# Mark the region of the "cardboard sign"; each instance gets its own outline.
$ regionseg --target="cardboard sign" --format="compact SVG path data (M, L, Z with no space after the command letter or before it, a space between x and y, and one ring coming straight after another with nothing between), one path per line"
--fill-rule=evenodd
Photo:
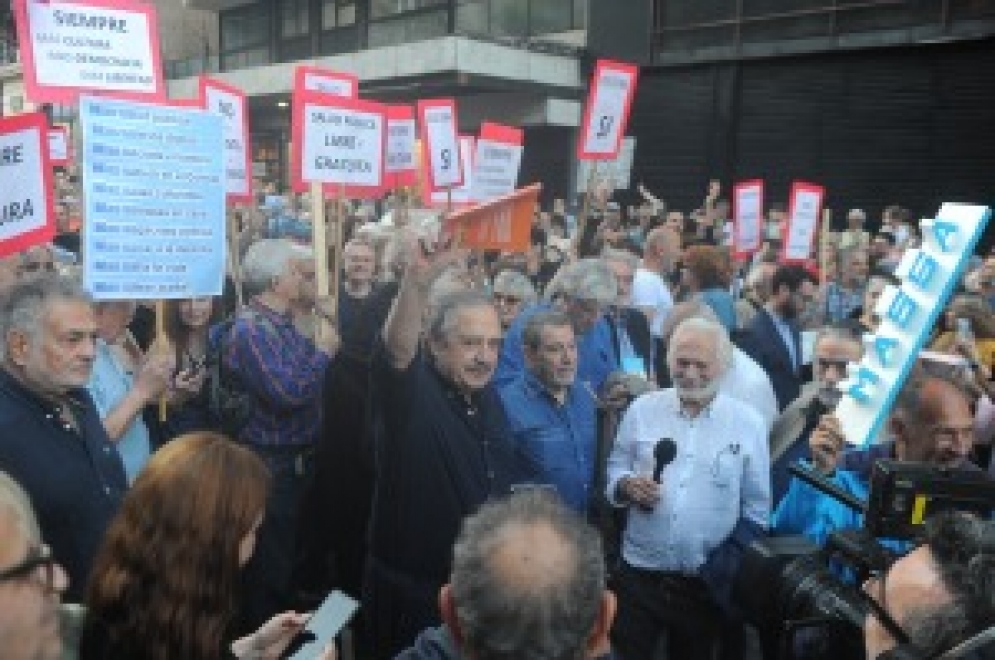
M475 156L473 160L473 196L476 201L484 202L511 194L516 188L523 150L523 130L486 122L481 125L480 135L476 143Z
M800 264L807 261L811 256L817 234L824 194L824 187L806 182L797 181L792 184L788 214L781 254L781 262L786 263Z
M636 137L624 137L617 157L612 160L598 162L591 160L577 160L577 192L582 193L587 192L592 170L596 168L596 180L604 182L612 190L628 190L631 186L631 175L637 142Z
M634 65L606 60L598 60L592 79L590 91L585 108L583 120L579 135L578 158L582 160L600 160L613 159L617 157L626 129L632 102L635 94L638 78L638 67Z
M34 103L74 104L82 90L113 92L118 97L165 99L165 89L162 76L156 9L154 5L123 0L86 0L50 2L34 0L14 0L19 46L23 62L26 95Z
M844 435L850 443L861 446L875 442L910 371L952 292L961 281L961 274L991 216L991 210L986 207L962 204L944 203L935 219L924 220L920 223L923 239L923 247L906 251L895 272L902 284L898 287L887 285L875 308L882 321L876 333L864 337L864 356L860 362L847 367L848 377L837 386L844 395L833 413L840 421Z
M49 129L47 134L50 164L53 166L65 166L69 164L70 158L70 148L68 132L65 128L59 127Z
M295 77L294 90L317 92L348 98L358 98L358 78L354 75L311 66L298 66L295 70Z
M440 99L418 101L418 108L425 161L428 165L426 185L432 191L457 187L464 183L464 176L468 174L464 169L459 155L458 126L455 101L451 99Z
M50 241L55 234L54 191L48 144L48 123L43 113L32 113L0 119L0 257L5 257L41 243Z
M392 188L415 185L417 178L416 143L416 131L413 107L399 105L387 107L386 165L385 169L387 185Z
M295 191L306 191L310 183L334 184L329 187L336 195L343 185L346 196L354 198L369 198L378 196L383 189L386 122L386 107L377 103L313 92L301 92L294 103L292 128L293 134L292 180Z
M455 237L461 247L472 249L525 252L529 247L533 214L542 186L536 183L494 200L453 213L445 221L446 232Z
M423 159L423 179L422 194L424 206L433 207L445 207L450 201L454 207L465 207L474 204L473 165L475 138L472 136L460 135L458 145L459 155L458 160L465 175L462 184L449 190L444 189L429 191L428 186L423 184L427 180L429 167L424 148L422 148Z
M733 247L734 255L738 258L746 257L758 250L761 243L764 224L764 182L760 180L751 180L739 183L734 186L732 210L733 214Z
M251 160L247 102L245 94L236 88L206 77L200 77L200 98L203 109L218 115L222 118L223 145L225 164L225 185L228 201L233 202L252 202L252 190Z
M80 122L83 140L83 183L87 229L84 235L84 285L97 299L162 299L221 295L226 263L226 232L224 158L221 148L222 118L204 110L87 96L80 98Z

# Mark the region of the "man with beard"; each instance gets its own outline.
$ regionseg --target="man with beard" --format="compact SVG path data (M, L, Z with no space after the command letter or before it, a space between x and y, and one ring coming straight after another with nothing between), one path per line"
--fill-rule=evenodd
M834 409L842 394L835 387L846 377L846 363L857 363L862 358L863 350L859 326L848 323L824 327L817 333L813 351L813 381L804 386L800 394L775 421L770 436L773 502L779 502L786 492L790 481L789 465L809 457L809 439L822 416Z
M816 282L812 274L800 265L782 265L776 270L771 281L771 295L767 302L741 334L739 343L740 347L761 366L768 375L775 390L779 410L783 411L790 402L797 398L802 384L800 331L797 319L800 312L816 298Z
M748 543L766 528L770 509L769 453L764 422L755 410L719 391L721 378L732 362L732 347L722 326L713 320L692 317L677 325L668 346L668 364L675 387L646 394L633 402L623 418L609 459L607 497L617 506L628 506L628 519L623 539L622 561L613 586L618 599L618 615L612 633L613 646L625 660L652 658L659 634L667 632L668 657L686 659L713 658L716 645L730 627L719 605L735 569L729 549L733 543ZM734 657L742 650L731 644L722 644L723 657ZM667 446L673 450L671 462L660 461Z

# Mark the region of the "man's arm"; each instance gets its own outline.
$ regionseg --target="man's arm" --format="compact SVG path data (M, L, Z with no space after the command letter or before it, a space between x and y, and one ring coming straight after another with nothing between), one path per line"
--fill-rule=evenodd
M171 356L158 356L146 362L141 368L133 384L124 397L114 404L104 401L100 395L100 388L97 383L91 382L89 389L101 415L102 421L108 436L112 441L118 442L146 406L154 402L168 388L173 362Z
M743 448L747 452L744 458L744 469L740 495L741 507L740 518L748 520L765 529L769 527L772 507L770 457L765 423L760 417L759 413L754 413L757 424L756 432L746 435L748 444Z
M243 384L257 396L280 408L297 408L310 404L319 393L323 383L325 369L330 361L328 355L309 341L292 348L272 329L257 321L256 323L238 322L231 327L232 356L222 356L239 376Z

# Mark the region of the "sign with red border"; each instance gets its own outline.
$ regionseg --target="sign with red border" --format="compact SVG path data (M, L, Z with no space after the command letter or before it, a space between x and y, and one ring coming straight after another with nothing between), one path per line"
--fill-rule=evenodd
M480 203L511 194L516 188L523 150L524 133L521 129L487 122L481 125L479 137L476 143L473 172L474 199Z
M252 202L252 184L250 135L247 103L245 94L237 88L207 77L201 77L199 83L201 108L221 116L225 167L225 189L228 202Z
M737 183L733 189L732 211L733 221L733 248L734 256L738 258L744 258L757 251L760 247L763 236L764 222L764 180L756 179Z
M463 168L458 135L458 123L455 99L433 99L418 101L417 107L422 139L422 144L427 176L423 183L429 190L434 191L461 186L469 175Z
M49 129L47 119L41 112L0 118L0 257L4 257L51 240L55 234L54 193L52 168L49 157L48 134Z
M71 147L67 129L63 127L54 127L49 129L47 134L48 140L49 158L51 166L67 166L71 159Z
M295 70L295 77L294 90L317 92L348 98L358 98L358 77L352 74L340 72L313 66L297 66Z
M81 91L111 93L116 97L143 100L166 99L162 73L157 15L155 5L121 0L50 1L13 0L27 98L34 103L75 104Z
M811 183L796 180L792 185L781 254L781 262L786 263L803 264L811 257L818 230L825 191L824 187Z
M430 191L426 184L429 168L428 157L422 142L423 183L422 192L423 203L430 207L445 207L450 201L454 207L466 207L475 203L472 174L475 145L475 137L468 135L459 135L458 140L459 158L460 166L465 175L461 184L449 190L441 189Z
M351 198L376 198L382 193L384 182L386 108L383 104L321 93L302 91L295 96L292 121L292 153L291 164L292 184L295 191L305 192L314 181L325 184L325 189L337 195L344 185L344 195Z
M404 186L411 186L417 184L416 129L413 107L404 105L393 105L387 107L387 119L386 164L385 169L387 186L393 188Z
M585 107L578 143L578 160L611 160L617 157L625 134L628 120L638 81L638 69L636 65L607 60L598 60L593 75L589 94Z

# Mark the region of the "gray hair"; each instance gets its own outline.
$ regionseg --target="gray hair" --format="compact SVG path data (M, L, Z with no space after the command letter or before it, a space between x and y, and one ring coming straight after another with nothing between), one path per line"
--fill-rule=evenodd
M523 345L534 350L539 348L542 343L542 334L544 329L548 327L568 327L573 328L571 320L564 312L555 311L543 311L535 314L528 318L523 329Z
M624 264L628 266L634 271L639 267L640 259L630 251L607 247L602 250L602 259L608 262L615 262Z
M724 326L716 320L702 316L689 316L676 325L667 343L667 362L669 367L671 362L674 348L679 337L687 333L698 333L707 332L713 334L716 344L716 350L722 372L727 371L732 365L734 354L734 347Z
M292 261L300 259L296 246L292 241L285 239L263 239L250 246L242 261L243 284L246 295L251 296L260 294L270 290L275 280L283 274Z
M7 359L7 339L10 331L17 331L27 336L36 337L40 336L42 319L50 304L55 300L77 301L92 305L92 297L74 280L60 276L48 276L20 281L7 290L0 304L0 335L4 339L0 344L0 358Z
M516 270L508 269L504 269L498 273L494 280L492 288L493 292L506 295L514 296L521 299L526 304L531 304L535 302L537 298L536 290L530 280L524 275Z
M603 260L599 258L586 258L567 265L560 269L557 275L547 288L547 296L552 299L561 294L576 299L600 301L606 304L615 304L619 290L614 275Z
M862 330L859 326L852 322L843 322L824 326L818 329L813 345L817 345L825 339L830 339L855 343L859 345L863 352Z
M34 511L28 496L22 487L7 473L0 471L0 511L10 511L16 519L21 530L28 539L34 542L41 542L41 534Z
M446 293L433 302L431 312L427 320L426 331L429 340L442 341L447 339L454 328L458 314L465 309L481 307L489 307L494 310L493 304L489 297L480 291L465 289Z
M554 493L538 488L531 488L501 500L488 502L474 515L466 519L455 545L451 586L456 615L469 653L478 660L579 660L585 656L587 640L598 617L606 584L606 571L599 534L564 505ZM542 562L523 561L519 571L498 563L498 558L509 549L526 554L537 555L551 553L561 559L553 570L541 570ZM528 546L523 533L536 529L549 529L557 538L558 543L538 547Z

